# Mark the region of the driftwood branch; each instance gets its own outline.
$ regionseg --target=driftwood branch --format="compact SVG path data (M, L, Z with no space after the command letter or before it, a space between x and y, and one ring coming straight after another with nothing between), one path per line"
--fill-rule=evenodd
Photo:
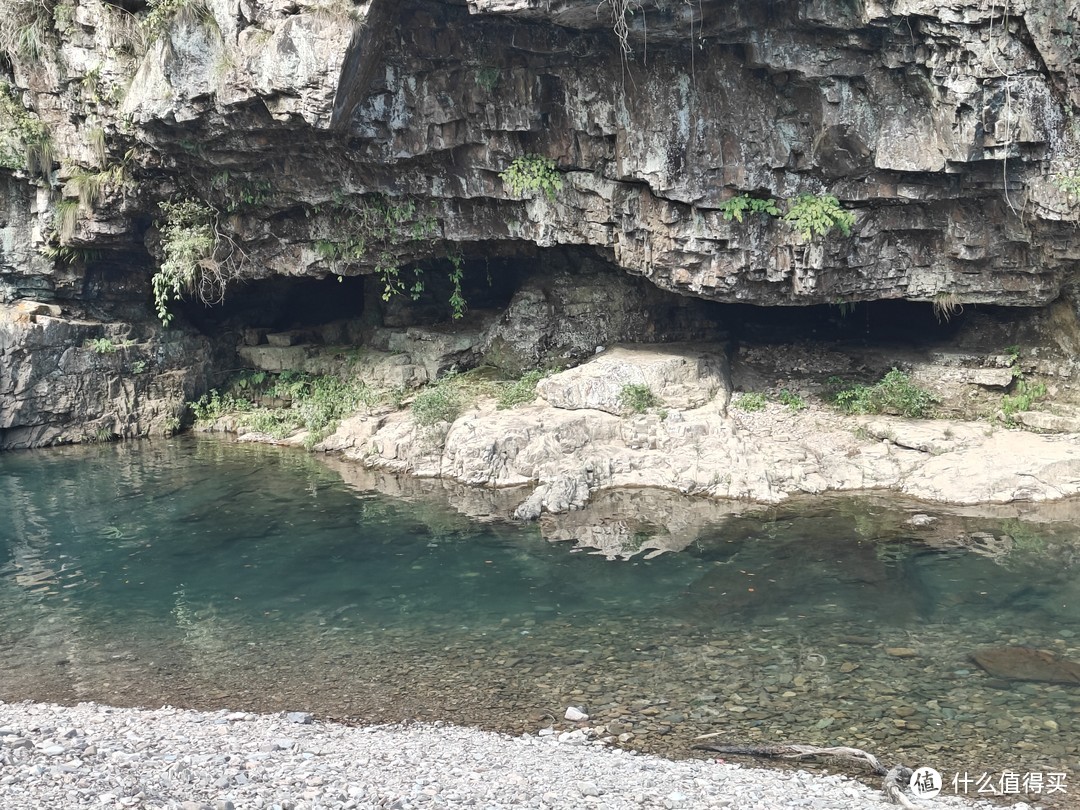
M903 786L909 784L912 774L912 769L899 764L889 770L883 781L883 790L891 803L900 805L908 810L918 810L917 805L913 804L903 793Z
M760 758L797 760L825 758L868 765L875 774L883 777L883 791L890 801L909 810L918 810L918 806L911 802L903 792L912 775L912 769L899 764L887 770L874 755L860 749L845 747L825 747L791 744L779 745L767 744L751 746L712 744L697 744L692 748L725 754L751 756ZM706 734L697 739L707 739L719 736L718 734Z

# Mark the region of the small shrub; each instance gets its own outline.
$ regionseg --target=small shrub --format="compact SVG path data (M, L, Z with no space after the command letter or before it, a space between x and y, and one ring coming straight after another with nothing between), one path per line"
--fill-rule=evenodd
M498 175L513 194L533 196L538 192L542 192L552 201L562 188L563 182L553 160L537 155L527 155L514 159L509 168Z
M536 397L536 387L538 383L544 376L544 372L537 370L531 370L522 375L520 379L512 383L508 383L501 388L497 396L497 409L508 409L520 404L531 403Z
M417 394L412 404L411 409L415 422L422 427L429 427L441 422L453 422L460 413L462 405L459 393L451 383L445 379L438 383L425 389Z
M836 229L846 236L850 235L850 231L855 219L852 213L841 208L836 197L829 195L816 195L804 194L788 200L788 211L783 215L784 220L791 223L804 239L809 240L815 235L823 236Z
M1016 381L1015 393L1002 396L1001 409L1008 423L1013 423L1013 417L1017 413L1031 410L1035 404L1048 394L1045 384L1039 383L1032 383L1021 378Z
M266 390L266 396L288 400L290 404L286 407L257 409L244 423L252 429L282 438L298 430L307 430L306 445L311 447L333 432L341 419L362 408L373 406L379 399L378 395L361 380L345 379L332 375L315 376L284 371ZM267 377L264 372L254 372L237 380L239 389L257 388L265 384Z
M869 386L858 384L846 387L836 392L834 398L835 405L844 412L854 414L888 414L899 415L911 418L926 418L931 415L933 406L937 399L929 392L913 383L907 374L893 367L879 382Z
M278 438L285 438L300 430L307 431L306 444L309 448L334 431L341 419L364 407L370 407L379 401L379 395L360 380L346 379L331 375L316 376L288 371L282 373L268 385L269 377L265 372L258 371L244 374L233 383L234 389L248 393L265 386L264 396L288 401L287 405L280 407L258 407L246 397L213 390L192 405L196 421L209 424L226 414L244 415L240 420L246 428Z
M92 351L98 354L111 354L117 352L117 346L111 338L95 338L89 340L88 344Z
M242 374L234 383L235 387L244 390L261 388L267 381L269 377L268 373L264 371L254 371Z
M620 404L623 409L635 413L644 413L650 408L660 404L660 400L647 384L627 384L622 387L619 397Z
M764 394L756 392L742 394L734 405L741 410L748 412L752 412L764 410L766 403L766 398Z
M209 393L205 394L198 400L190 404L196 422L206 424L212 423L221 417L229 413L251 411L252 405L249 401L236 398L228 394L222 394L218 389L212 389Z
M158 224L161 234L164 259L152 279L153 291L157 315L164 326L168 326L174 315L168 310L171 302L202 287L218 267L213 257L217 244L213 210L196 200L185 200L178 202L161 202L159 206L164 218ZM203 300L213 297L199 293Z
M746 194L741 194L719 204L719 208L725 220L729 221L734 219L741 224L746 213L754 213L777 217L781 214L775 200L771 198L764 199L751 197Z
M805 409L807 405L806 401L798 394L787 389L783 389L778 393L778 398L781 403L794 411L799 411Z

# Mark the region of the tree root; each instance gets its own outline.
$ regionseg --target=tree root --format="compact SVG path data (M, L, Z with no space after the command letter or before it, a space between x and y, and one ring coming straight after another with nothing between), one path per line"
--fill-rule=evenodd
M900 805L908 810L918 810L918 806L912 803L903 792L914 771L900 763L887 770L874 755L860 749L845 747L822 747L806 745L777 745L768 744L749 746L706 744L697 744L692 748L725 754L750 756L771 759L785 759L796 760L826 758L868 765L874 774L883 776L883 791L891 803ZM702 739L718 736L718 734L707 734L697 738Z

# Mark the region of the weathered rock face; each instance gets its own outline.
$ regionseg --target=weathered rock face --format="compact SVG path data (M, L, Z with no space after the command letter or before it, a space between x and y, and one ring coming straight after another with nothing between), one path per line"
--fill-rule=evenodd
M134 14L102 1L34 3L6 0L10 12L0 30L9 93L0 108L4 206L0 252L0 303L24 298L63 303L69 316L130 322L153 319L148 281L170 248L155 226L163 200L195 200L213 225L212 262L191 265L197 275L211 266L233 280L229 295L243 296L245 281L283 276L374 275L364 307L376 313L381 292L427 285L429 295L457 264L474 281L491 255L507 261L540 247L575 246L657 288L712 301L797 305L894 298L936 302L947 310L975 302L1039 307L1076 288L1080 207L1060 186L1080 169L1073 110L1080 105L1080 76L1069 33L1080 21L1080 6L1053 0L924 2L646 0L624 19L611 16L620 3L589 0L372 0L351 4L205 1L173 15L131 4ZM731 201L745 194L788 210L796 195L833 195L854 220L850 230L805 236L796 222L753 212L729 219ZM487 355L517 368L554 345L535 286L522 285L513 306L533 312L537 325L488 333ZM563 187L553 194L515 194L498 176L513 160L532 153L553 160ZM632 314L603 341L634 339L642 320ZM594 336L581 329L569 351L578 360ZM16 34L25 29L40 33L34 48ZM412 262L423 265L424 281L405 272Z
M93 322L62 317L59 305L31 305L24 301L14 305L0 305L0 451L80 441L106 441L118 438L169 435L179 428L186 401L205 384L196 371L205 365L209 349L208 341L175 334L168 338L142 334L130 325Z
M110 193L85 201L71 243L114 245L140 236L159 199L178 194L198 197L231 216L222 226L246 253L240 276L328 272L330 265L314 246L340 225L325 205L336 197L379 193L420 203L438 222L436 238L393 245L403 257L438 254L431 241L591 245L659 286L717 300L789 303L955 294L961 300L1033 305L1056 298L1079 255L1070 233L1077 209L1053 180L1078 168L1070 112L1080 101L1080 80L1063 32L1076 23L1077 9L1042 0L1003 7L981 0L952 3L855 3L649 2L627 21L631 56L624 56L610 18L613 3L455 2L370 0L340 12L324 5L206 4L205 14L181 14L133 37L125 17L103 3L83 3L67 25L50 32L41 59L12 53L12 85L28 90L19 100L51 128L65 199L75 199L80 168L103 169L123 162L138 186L115 185ZM801 237L791 225L761 214L726 221L719 206L739 192L782 199L798 194L833 193L856 217L852 236ZM517 201L495 175L527 151L554 159L566 185L555 197ZM38 202L43 240L59 194ZM106 139L97 157L84 135L96 123ZM376 261L362 255L341 270L357 272ZM107 48L125 36L150 42Z

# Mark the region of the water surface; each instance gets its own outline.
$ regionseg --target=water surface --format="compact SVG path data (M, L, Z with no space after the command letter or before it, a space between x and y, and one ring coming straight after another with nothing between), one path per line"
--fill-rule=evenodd
M931 531L909 523L919 505L863 497L818 499L803 506L719 519L679 553L614 561L545 540L536 524L474 523L431 499L402 500L350 487L315 457L300 452L209 440L179 439L0 455L0 697L267 710L301 709L354 720L441 719L521 732L560 721L567 705L584 705L597 725L643 749L684 756L696 735L717 731L734 742L784 741L865 747L887 760L932 765L943 771L1063 771L1074 774L1080 748L1080 687L994 680L969 662L970 652L987 646L1024 643L1080 659L1077 529L1072 521L1037 522L940 513ZM625 541L648 546L647 532Z

